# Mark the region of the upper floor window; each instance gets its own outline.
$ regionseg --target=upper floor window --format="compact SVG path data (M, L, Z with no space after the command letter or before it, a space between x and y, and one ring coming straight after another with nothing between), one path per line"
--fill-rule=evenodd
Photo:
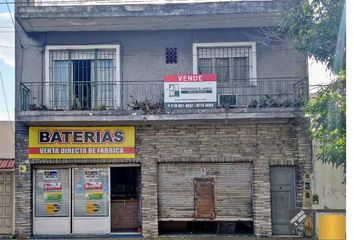
M194 73L202 74L213 73L217 75L218 87L226 85L237 87L256 86L256 46L254 42L240 42L236 43L195 43L193 52L194 58Z
M217 75L217 100L219 106L236 106L248 103L248 93L252 88L257 85L256 72L256 42L223 42L221 43L197 43L193 44L193 72L196 74L203 74L212 73Z
M119 77L117 53L117 47L81 46L74 46L70 47L60 46L47 47L46 53L47 67L47 85L46 90L47 94L46 99L50 108L68 110L81 110L98 109L115 108L119 106Z

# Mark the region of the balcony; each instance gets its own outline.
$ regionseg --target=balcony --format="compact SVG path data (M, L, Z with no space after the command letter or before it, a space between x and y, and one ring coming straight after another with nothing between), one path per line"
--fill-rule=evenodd
M245 81L237 81L217 84L217 94L218 98L216 106L211 108L173 109L167 107L164 103L164 85L162 80L158 82L105 82L101 83L95 82L59 83L55 84L51 83L29 82L21 83L20 97L21 101L19 117L26 121L47 121L51 119L55 120L73 117L81 119L97 116L108 116L112 119L119 120L146 120L147 116L156 119L160 119L167 115L173 119L185 116L194 119L197 114L204 114L205 119L212 117L223 119L223 114L238 116L242 113L252 114L249 117L263 116L262 113L268 113L270 118L276 118L278 112L286 118L293 116L285 113L291 113L302 114L300 109L308 99L308 83L306 78L280 78L274 79L266 78L258 79L246 82L253 84L245 84Z
M16 0L16 19L23 29L27 32L68 31L112 31L135 30L165 30L188 29L226 28L247 27L267 27L278 26L281 20L280 9L285 0L201 0L193 2L188 0L165 0L156 2L151 0L97 0L93 1L71 0Z
M132 4L130 5L153 4L169 4L188 3L193 3L197 2L200 3L204 3L237 2L247 2L252 0L160 0L156 3L156 0L28 0L26 1L22 1L18 4L36 6L64 6L87 5L127 5ZM273 1L271 0L253 0L254 1Z

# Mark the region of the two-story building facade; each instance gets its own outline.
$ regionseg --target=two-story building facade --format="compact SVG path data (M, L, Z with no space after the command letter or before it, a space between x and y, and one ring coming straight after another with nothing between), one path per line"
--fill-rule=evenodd
M16 164L22 171L16 170L16 202L15 231L20 236L42 235L109 234L141 234L145 237L155 238L159 235L172 233L245 234L262 236L298 234L288 228L289 210L306 206L310 197L304 188L305 175L311 173L311 143L308 131L308 122L301 109L307 98L308 86L306 56L297 53L291 45L273 41L263 44L261 29L276 27L281 23L280 9L284 4L283 0L263 1L241 1L177 3L121 3L114 1L80 2L82 1L19 1L16 7Z

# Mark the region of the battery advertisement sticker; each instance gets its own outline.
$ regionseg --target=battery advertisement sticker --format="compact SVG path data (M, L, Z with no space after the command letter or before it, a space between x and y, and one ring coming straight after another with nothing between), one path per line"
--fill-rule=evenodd
M98 179L99 177L99 170L95 170L97 169L93 170L86 170L84 171L85 177L85 179Z
M47 201L56 201L60 202L62 199L62 193L60 192L45 192L44 195L44 199Z
M99 190L103 189L103 185L102 182L95 182L91 181L93 182L89 181L91 182L85 182L84 187L85 190Z
M104 193L102 192L89 192L91 193L86 193L86 195L85 195L87 200L102 200L104 195Z
M109 173L109 169L105 168L101 168L97 169L93 168L76 168L74 171L74 185L76 189L74 199L75 203L75 207L74 211L75 217L98 216L107 216L109 212L108 204L109 200L109 186L108 181Z
M46 207L48 215L49 214L55 214L60 212L60 205L55 203L48 203Z
M35 170L35 194L34 198L35 202L35 217L65 217L69 216L69 184L69 169L55 169L53 170Z
M86 210L88 214L92 214L97 213L100 211L100 205L101 204L97 203L88 202L86 206Z
M43 171L44 176L42 177L47 180L52 180L50 179L56 180L58 177L58 171L56 170L47 170Z

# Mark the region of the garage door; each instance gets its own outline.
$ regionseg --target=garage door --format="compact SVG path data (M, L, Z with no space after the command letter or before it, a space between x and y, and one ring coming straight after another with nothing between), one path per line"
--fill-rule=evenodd
M158 166L158 197L159 217L160 221L169 220L190 220L196 218L196 213L198 202L196 199L198 193L196 190L196 180L201 178L212 179L214 195L211 199L214 201L211 205L214 209L215 215L213 220L235 220L246 219L248 220L252 218L252 172L251 163L160 163ZM210 203L210 199L206 200Z

